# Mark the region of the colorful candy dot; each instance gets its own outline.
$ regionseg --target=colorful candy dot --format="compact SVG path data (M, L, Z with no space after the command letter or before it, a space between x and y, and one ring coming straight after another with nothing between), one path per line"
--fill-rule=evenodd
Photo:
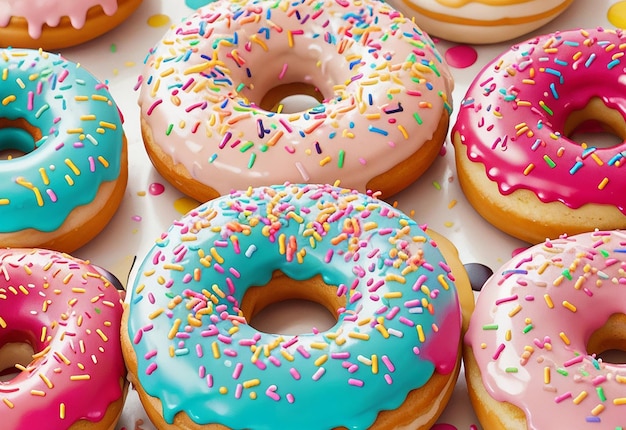
M610 23L616 27L626 29L626 1L619 1L610 7L607 13L607 17Z
M169 16L162 14L156 14L151 16L150 16L147 21L148 25L152 27L160 27L168 25L170 23L170 19Z
M159 183L153 183L149 185L149 190L148 190L150 194L156 196L162 194L165 190L165 188L163 184Z
M185 4L190 8L192 9L196 9L201 7L214 1L215 0L185 0Z
M476 62L478 55L477 51L473 47L465 45L458 45L448 49L445 53L445 58L448 64L452 67L460 69L470 67Z
M174 202L174 206L175 210L181 214L185 214L199 205L198 201L187 197L183 197L178 199Z

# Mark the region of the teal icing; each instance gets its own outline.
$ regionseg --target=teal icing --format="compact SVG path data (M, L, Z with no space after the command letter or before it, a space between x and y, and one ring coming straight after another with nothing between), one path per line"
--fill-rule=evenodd
M107 87L86 70L58 55L37 50L19 49L2 49L0 53L0 120L8 121L3 130L18 128L16 121L27 123L41 132L41 139L31 136L32 145L28 147L30 137L17 133L17 141L0 143L1 149L18 149L26 153L21 157L0 160L0 234L31 228L46 232L57 230L74 208L92 202L101 183L117 179L120 173L123 142L123 133L121 116Z
M128 331L138 362L138 380L146 392L162 401L164 420L171 423L178 412L184 412L198 424L219 423L231 428L272 429L280 422L280 428L327 429L342 426L352 429L368 429L380 411L398 409L410 391L424 385L435 371L448 375L455 367L461 330L460 308L453 278L438 249L423 229L407 216L383 201L350 190L324 185L285 185L237 191L202 205L171 225L145 257L132 284L129 308ZM259 332L247 324L238 306L249 287L266 284L277 269L295 280L306 280L320 273L327 285L338 286L337 294L345 299L346 306L337 310L338 322L328 330L291 336Z

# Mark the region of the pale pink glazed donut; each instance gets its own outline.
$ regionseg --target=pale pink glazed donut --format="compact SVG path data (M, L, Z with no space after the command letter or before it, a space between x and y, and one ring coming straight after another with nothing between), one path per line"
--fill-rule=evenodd
M626 365L607 362L597 355L611 349L626 351L625 321L626 316L626 231L595 231L574 236L545 241L520 253L505 264L486 282L479 296L465 339L464 359L470 397L483 428L488 429L620 429L626 427Z
M0 384L0 404L1 428L10 430L42 428L79 430L113 429L121 413L127 386L119 333L123 308L118 291L95 266L66 254L40 249L5 249L0 252L0 367L4 370L14 366L19 370L13 378Z
M158 171L181 191L202 202L237 189L283 183L336 183L362 191L380 191L383 197L392 195L415 181L432 163L439 153L447 132L451 106L452 76L431 39L408 19L384 2L376 0L350 1L323 0L318 2L258 0L230 1L220 0L203 7L171 28L149 53L139 84L143 136L147 152ZM313 87L323 98L318 105L300 112L276 112L262 102L272 90L291 86Z
M536 243L565 234L571 235L599 228L606 230L626 227L626 175L623 170L626 147L626 89L624 78L626 46L626 35L623 31L598 28L565 31L536 37L514 46L493 60L477 75L464 97L452 133L460 184L469 201L484 218L503 231L528 242ZM581 143L570 138L578 131L597 132L603 130L618 138L620 143L614 145L591 139Z
M49 50L78 45L101 35L117 26L130 16L135 9L140 5L142 0L40 0L36 1L20 0L0 0L0 47L39 48Z
M480 44L495 43L513 39L533 31L548 23L562 13L572 4L574 0L392 0L388 2L407 15L413 17L420 27L433 36L461 43Z

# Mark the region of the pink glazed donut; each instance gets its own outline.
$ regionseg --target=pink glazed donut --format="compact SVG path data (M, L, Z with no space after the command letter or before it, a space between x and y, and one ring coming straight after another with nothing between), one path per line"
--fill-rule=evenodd
M620 231L595 231L574 236L545 241L520 253L504 265L485 284L478 298L465 339L464 359L470 398L483 428L512 430L525 429L621 429L626 427L626 365L607 362L597 355L611 349L626 351L626 232Z
M378 0L346 1L220 0L207 5L171 28L156 45L147 58L139 84L143 139L149 156L161 175L184 193L202 202L234 190L289 182L334 184L338 179L342 186L365 192L372 189L387 198L416 180L438 156L447 133L451 105L452 77L431 39L412 22L386 3ZM309 109L290 113L263 103L272 93L291 86L312 88L322 96L319 104Z
M622 169L626 152L626 94L625 68L626 35L622 30L597 29L566 31L540 36L514 46L496 58L481 71L470 86L462 102L452 133L460 184L468 200L485 219L505 232L528 242L536 243L565 234L573 235L598 228L606 230L626 227L626 174ZM603 130L617 137L621 142L612 146L592 139L580 143L570 138L578 131L597 132Z
M118 291L101 273L99 269L86 262L58 252L39 249L3 249L0 254L0 370L7 370L15 366L17 373L13 378L0 384L0 404L1 428L14 430L42 428L79 430L108 430L113 429L121 413L127 386L120 342L120 323L123 309Z
M19 0L0 0L0 47L29 48L35 49L54 50L80 44L99 36L119 25L131 15L137 7L141 4L142 0L39 0L35 1Z

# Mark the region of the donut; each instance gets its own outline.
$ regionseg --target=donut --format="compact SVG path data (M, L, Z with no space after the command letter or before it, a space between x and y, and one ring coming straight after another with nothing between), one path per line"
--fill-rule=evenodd
M82 0L78 1L56 0L41 0L35 1L13 0L0 0L0 46L52 50L74 46L91 40L115 28L128 18L140 4L142 0Z
M148 414L157 428L216 429L234 428L275 429L280 416L296 420L294 428L396 428L429 429L449 399L458 373L461 330L474 304L469 282L451 242L436 240L410 218L384 202L349 189L310 184L284 184L238 191L203 204L173 224L146 255L129 289L129 304L122 321L123 351L132 381ZM294 335L263 333L247 323L265 306L286 299L307 299L328 308L338 321L332 328Z
M521 252L500 268L485 284L478 298L465 339L464 355L465 373L472 403L484 429L544 429L548 428L605 429L620 429L626 424L624 409L626 404L626 370L623 364L606 361L600 354L613 349L626 350L624 331L626 308L624 298L626 233L622 231L595 231L545 241Z
M0 52L0 149L9 152L0 162L0 247L37 247L72 252L96 236L110 220L121 203L127 182L127 147L120 113L106 86L82 67L57 55L42 51L23 49L7 49Z
M47 428L76 430L113 429L121 413L127 387L125 366L122 355L119 333L123 307L117 290L88 262L54 251L39 249L16 249L0 249L0 367L4 370L15 367L13 377L0 383L0 407L2 411L2 427L6 429L22 429Z
M414 181L427 169L440 152L448 129L453 84L450 72L430 38L411 22L385 3L377 0L353 2L329 0L314 3L302 0L296 1L247 0L235 2L219 0L202 8L172 27L149 53L138 84L143 139L149 156L159 173L182 192L202 202L237 189L285 183L335 183L364 192L375 190L388 197ZM318 95L313 107L291 113L282 110L281 95L290 95Z
M534 244L565 234L571 235L599 228L605 230L626 228L626 177L621 170L626 147L626 93L623 84L624 65L622 57L626 51L626 36L622 31L597 28L564 31L536 37L514 46L484 67L467 90L451 133L455 150L458 175L463 192L473 206L486 220L506 233ZM617 145L572 140L577 132L595 133L604 130L620 139Z
M407 15L413 17L418 25L430 34L450 41L468 44L488 44L501 42L513 39L536 30L556 18L572 4L574 0L392 0L388 2Z

